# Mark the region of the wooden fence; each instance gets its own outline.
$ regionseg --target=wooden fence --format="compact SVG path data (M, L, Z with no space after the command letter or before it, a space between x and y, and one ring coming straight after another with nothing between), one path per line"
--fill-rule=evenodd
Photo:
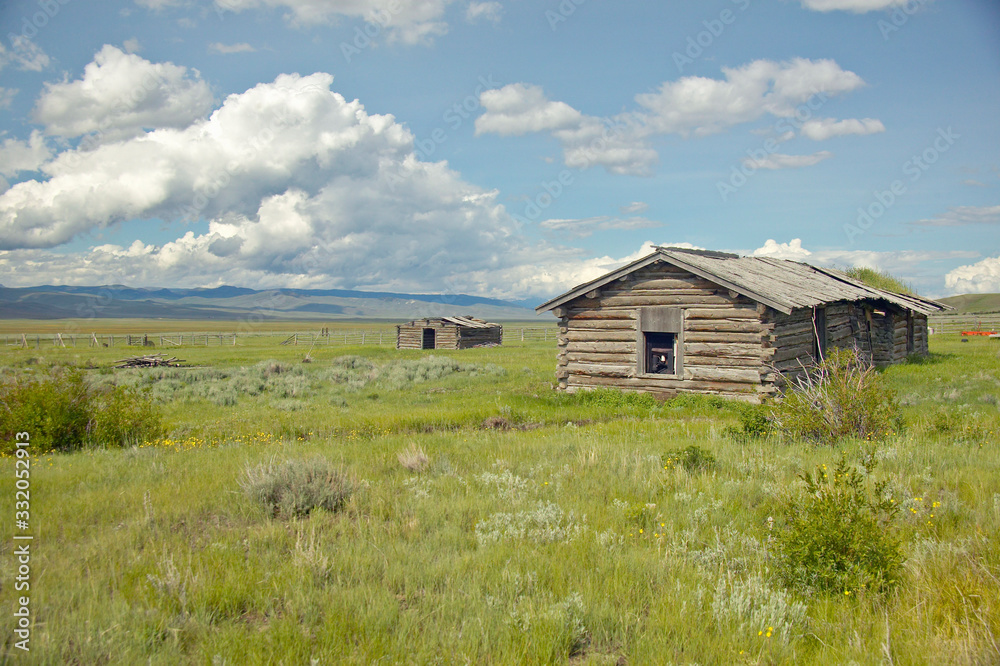
M936 315L929 318L928 324L933 330L935 334L958 334L964 331L989 331L1000 332L1000 313L989 313L980 315L959 314L949 315Z
M235 346L250 339L269 338L276 344L297 346L396 345L396 330L388 329L373 330L337 329L324 329L319 332L265 332L253 331L226 333L161 333L101 334L57 333L4 335L4 342L7 347L31 348L52 347L163 347L170 348L200 346ZM527 341L556 341L557 327L536 327L532 328L504 328L504 338L506 342Z

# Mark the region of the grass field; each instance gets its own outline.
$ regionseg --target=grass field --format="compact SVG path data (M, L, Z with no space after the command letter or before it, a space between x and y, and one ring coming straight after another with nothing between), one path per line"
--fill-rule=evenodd
M178 350L196 368L156 371L110 371L121 349L5 349L0 355L4 375L39 372L55 363L82 366L94 384L122 383L148 390L165 415L166 435L125 448L36 455L31 467L31 654L22 656L12 629L5 630L3 656L53 664L553 663L596 664L995 664L1000 654L1000 342L935 338L930 359L888 369L884 376L897 393L906 425L901 434L883 442L843 441L833 446L739 436L736 408L715 399L655 400L606 392L572 396L554 393L555 345L537 342L458 352L401 352L385 347L346 347L306 349L265 344ZM786 500L802 495L801 473L841 458L870 470L901 508L895 522L905 558L902 584L884 595L863 588L809 593L782 587L775 574L772 546ZM251 479L290 460L306 462L328 459L345 474L353 491L338 510L277 517L243 490ZM0 497L0 608L15 609L14 461L7 458ZM678 464L678 452L694 445L716 461L699 467Z

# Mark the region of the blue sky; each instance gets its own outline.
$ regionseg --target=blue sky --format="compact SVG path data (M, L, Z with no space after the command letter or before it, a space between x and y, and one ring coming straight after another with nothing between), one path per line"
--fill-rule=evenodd
M720 0L696 3L588 0L144 0L14 0L0 7L0 278L6 286L123 283L138 286L286 286L459 293L542 300L648 252L650 244L681 244L839 266L866 265L891 271L929 296L1000 291L1000 6L992 0Z

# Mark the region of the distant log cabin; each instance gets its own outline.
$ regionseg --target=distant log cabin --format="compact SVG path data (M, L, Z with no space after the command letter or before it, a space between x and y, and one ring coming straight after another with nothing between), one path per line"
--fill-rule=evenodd
M928 354L927 315L949 307L918 296L898 294L870 287L838 271L787 260L658 246L653 253L538 306L537 313L552 311L559 320L557 380L562 391L610 387L669 395L686 392L722 395L754 402L776 392L787 376L820 359L829 347L857 347L880 366L900 362L911 354Z
M466 349L489 344L498 345L502 344L502 326L467 316L428 318L413 321L397 326L397 349Z

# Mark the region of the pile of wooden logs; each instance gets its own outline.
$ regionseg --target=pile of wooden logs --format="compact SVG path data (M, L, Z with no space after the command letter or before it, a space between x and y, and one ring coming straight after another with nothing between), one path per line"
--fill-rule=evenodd
M154 355L137 356L124 359L115 362L114 368L135 368L158 367L179 367L185 360L174 357L166 358L166 354L152 354Z

